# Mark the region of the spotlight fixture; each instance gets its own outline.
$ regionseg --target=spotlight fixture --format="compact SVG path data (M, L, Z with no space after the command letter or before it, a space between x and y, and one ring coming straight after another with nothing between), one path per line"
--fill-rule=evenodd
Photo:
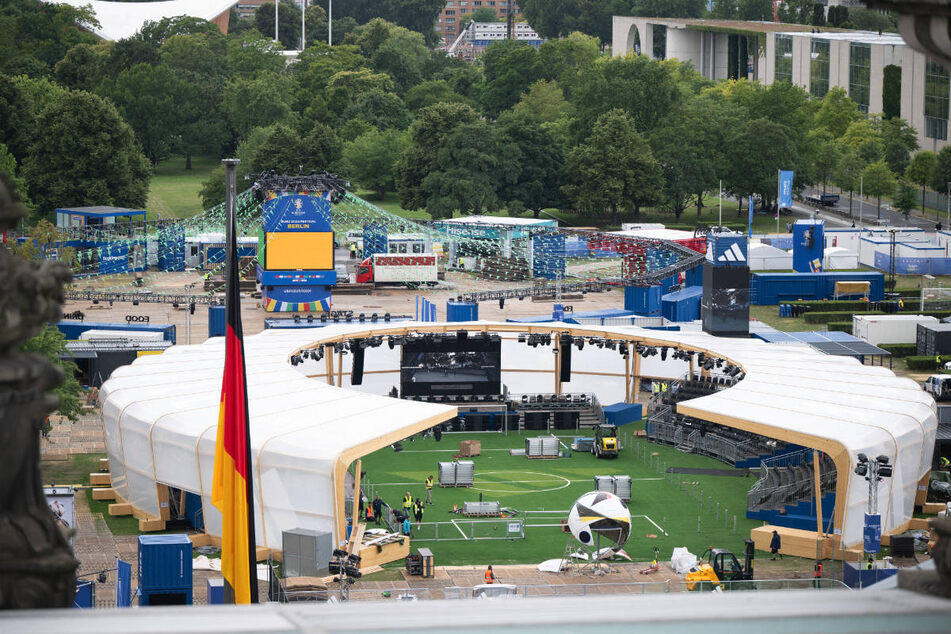
M666 361L667 356L668 352L668 348L666 347L662 347L661 350L660 354L661 356L661 360Z

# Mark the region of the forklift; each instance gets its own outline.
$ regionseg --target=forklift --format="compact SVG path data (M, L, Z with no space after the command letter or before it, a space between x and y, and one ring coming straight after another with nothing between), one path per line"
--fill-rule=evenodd
M619 454L619 445L617 435L617 426L610 424L600 424L595 429L595 437L591 452L598 458L617 458Z
M685 575L687 590L719 589L729 589L732 581L748 581L753 579L754 542L750 539L745 539L745 565L741 565L731 550L709 547L700 558L700 562Z

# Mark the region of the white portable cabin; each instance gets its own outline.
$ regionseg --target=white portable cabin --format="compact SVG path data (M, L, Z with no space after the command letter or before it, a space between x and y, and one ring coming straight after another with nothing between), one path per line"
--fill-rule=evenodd
M938 323L938 319L931 316L908 314L895 314L893 315L853 315L853 329L852 334L865 340L874 345L889 344L915 343L917 339L917 326L921 323Z
M858 253L850 250L844 247L828 247L824 249L823 262L823 270L853 270L859 268L858 257Z

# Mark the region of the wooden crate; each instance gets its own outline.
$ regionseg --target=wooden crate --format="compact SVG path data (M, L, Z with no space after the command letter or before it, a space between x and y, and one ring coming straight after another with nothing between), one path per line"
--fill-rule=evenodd
M92 489L92 496L94 500L106 501L107 500L116 500L116 494L114 488L101 488L97 489Z
M817 532L802 530L778 526L767 525L751 529L751 537L757 550L769 552L773 531L776 530L780 534L782 546L780 550L780 554L807 558L811 559L816 557L816 548ZM820 559L829 559L838 554L835 550L835 543L832 537L827 536L820 539L819 550Z
M90 484L93 486L107 486L107 487L111 485L111 478L109 473L100 473L89 473Z
M133 509L131 504L127 503L115 503L109 505L108 508L109 515L114 516L127 516L133 514Z
M481 455L481 440L466 440L460 442L460 448L459 457L473 457Z
M159 519L139 519L139 532L153 532L165 530L166 524L165 520Z
M407 537L403 539L379 546L375 545L367 546L362 546L357 553L361 558L360 567L361 570L371 567L380 565L405 558L410 552L410 538Z
M946 509L945 503L925 503L922 507L922 513L927 514L935 515L940 512Z
M100 458L99 461L99 467L100 471L109 471L109 459L107 458Z

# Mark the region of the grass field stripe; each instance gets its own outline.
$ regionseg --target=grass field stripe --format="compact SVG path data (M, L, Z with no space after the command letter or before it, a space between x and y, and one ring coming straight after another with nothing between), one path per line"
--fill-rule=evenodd
M452 519L451 522L457 529L466 541L470 540L469 539L469 538L461 528L456 522L455 519Z
M670 535L665 531L650 518L645 515L632 515L632 518L636 517L645 519L653 525L666 536Z

